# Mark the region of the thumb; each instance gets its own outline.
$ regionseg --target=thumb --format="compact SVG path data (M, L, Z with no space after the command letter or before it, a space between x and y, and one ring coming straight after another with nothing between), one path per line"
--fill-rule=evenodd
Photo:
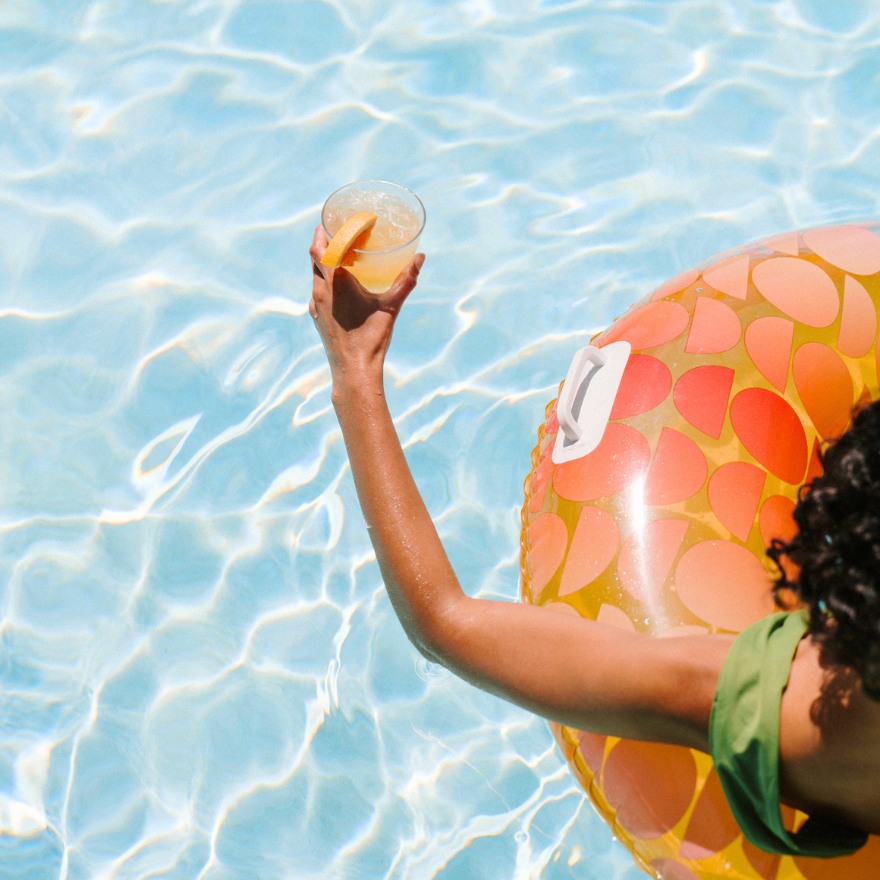
M415 287L417 282L420 271L425 260L425 254L418 253L410 263L398 276L383 298L385 307L397 311Z

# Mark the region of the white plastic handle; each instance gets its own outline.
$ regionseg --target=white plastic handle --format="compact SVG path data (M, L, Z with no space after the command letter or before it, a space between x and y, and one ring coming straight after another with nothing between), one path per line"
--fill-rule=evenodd
M560 427L567 441L574 443L580 439L584 430L578 422L573 410L576 395L589 370L599 369L606 363L607 357L602 351L594 346L586 346L577 352L570 365L557 405L557 415Z
M630 342L620 340L599 348L588 346L580 350L574 356L558 401L556 410L560 428L553 447L552 462L559 464L585 456L596 448L604 435L631 351Z

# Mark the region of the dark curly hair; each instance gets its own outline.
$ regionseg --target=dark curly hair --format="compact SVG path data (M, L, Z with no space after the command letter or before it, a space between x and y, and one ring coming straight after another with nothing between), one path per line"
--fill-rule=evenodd
M810 633L821 646L823 662L850 667L860 676L865 693L880 701L880 400L858 411L849 430L822 453L824 472L802 489L793 515L799 530L788 543L775 538L767 552L780 571L773 592L780 607L791 608L790 594L810 611ZM796 571L783 563L789 559Z

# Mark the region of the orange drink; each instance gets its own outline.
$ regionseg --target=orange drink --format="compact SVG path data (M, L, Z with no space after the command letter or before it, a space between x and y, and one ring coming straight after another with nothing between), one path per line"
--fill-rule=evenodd
M375 223L360 223L364 228L341 259L341 264L356 277L367 291L376 293L385 292L414 257L425 222L425 210L419 198L405 187L385 181L367 180L352 183L338 189L325 202L322 212L322 224L329 240L355 215L375 215ZM347 228L358 229L356 221Z

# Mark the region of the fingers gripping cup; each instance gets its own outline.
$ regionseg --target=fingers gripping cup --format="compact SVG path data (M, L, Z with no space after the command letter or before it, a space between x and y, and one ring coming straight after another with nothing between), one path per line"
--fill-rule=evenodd
M333 192L322 207L322 225L331 243L325 256L326 265L342 265L355 276L368 291L378 293L386 291L416 254L420 237L425 223L425 210L419 198L405 187L385 181L366 180L351 183ZM333 242L337 232L341 236Z

